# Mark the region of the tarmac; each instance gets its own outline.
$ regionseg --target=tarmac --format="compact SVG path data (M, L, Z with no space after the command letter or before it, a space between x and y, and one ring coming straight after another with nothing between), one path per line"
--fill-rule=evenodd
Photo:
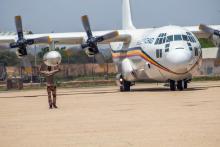
M131 147L220 147L220 82L196 82L189 84L189 90L172 92L161 84L142 84L132 87L132 92L122 93L118 91L118 87L102 87L90 88L58 89L58 105L59 109L48 110L46 90L33 90L0 92L0 146L3 147Z

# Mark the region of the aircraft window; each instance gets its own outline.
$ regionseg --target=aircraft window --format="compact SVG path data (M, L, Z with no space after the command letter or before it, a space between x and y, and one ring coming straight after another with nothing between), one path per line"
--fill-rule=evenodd
M169 52L169 50L170 44L166 44L165 47L165 52Z
M192 38L192 36L188 36L190 41L190 42L194 42Z
M163 38L163 43L165 43L166 39L166 37Z
M167 48L166 47L165 52L169 52L169 48Z
M163 33L161 37L165 37L166 35L166 33Z
M188 39L187 35L182 35L182 37L184 41L188 41Z
M159 44L162 44L163 40L163 38L160 38L159 40Z
M169 48L170 44L166 44L165 47L165 48Z
M191 42L196 43L196 41L192 34L188 32L186 32L190 41Z
M192 51L192 47L189 47L189 50Z
M166 33L162 33L160 34L159 34L158 38L156 40L155 45L160 44L164 44L166 40Z
M162 58L162 49L157 49L156 52L156 57L158 58Z
M156 53L156 57L159 58L159 50L157 48Z
M173 35L169 36L167 36L167 38L166 42L170 42L173 41Z
M159 38L157 38L155 44L159 44Z
M194 43L196 43L196 41L194 37L192 36L191 36Z
M192 35L188 32L186 32L187 35Z
M199 55L198 48L195 48L195 56L198 56Z
M175 41L179 41L183 39L182 38L181 35L174 35L174 39Z
M154 40L154 38L145 38L141 41L144 42L146 44L152 44Z

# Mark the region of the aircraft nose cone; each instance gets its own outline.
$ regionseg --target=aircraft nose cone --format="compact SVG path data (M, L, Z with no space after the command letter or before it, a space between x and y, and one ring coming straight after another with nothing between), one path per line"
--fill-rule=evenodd
M174 70L177 72L186 72L189 65L192 59L192 55L190 51L188 51L185 49L174 49L176 50L172 50L167 56L167 59L170 65L173 69Z

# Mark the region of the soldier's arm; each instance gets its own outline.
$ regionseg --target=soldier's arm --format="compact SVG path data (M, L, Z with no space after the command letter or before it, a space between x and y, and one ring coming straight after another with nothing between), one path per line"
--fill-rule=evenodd
M40 73L46 76L51 76L51 72L45 71L41 71Z
M48 73L49 75L53 75L59 72L61 70L59 69L55 70L54 70Z
M41 65L39 70L40 74L46 75L47 73L47 72L42 70L42 65Z

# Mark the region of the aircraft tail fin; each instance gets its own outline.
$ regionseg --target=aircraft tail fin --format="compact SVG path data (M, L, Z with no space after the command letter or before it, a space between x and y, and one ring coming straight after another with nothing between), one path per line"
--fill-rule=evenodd
M122 21L123 19L122 25L122 29L127 30L131 29L135 29L135 28L132 21L132 16L130 4L130 0L122 0Z

